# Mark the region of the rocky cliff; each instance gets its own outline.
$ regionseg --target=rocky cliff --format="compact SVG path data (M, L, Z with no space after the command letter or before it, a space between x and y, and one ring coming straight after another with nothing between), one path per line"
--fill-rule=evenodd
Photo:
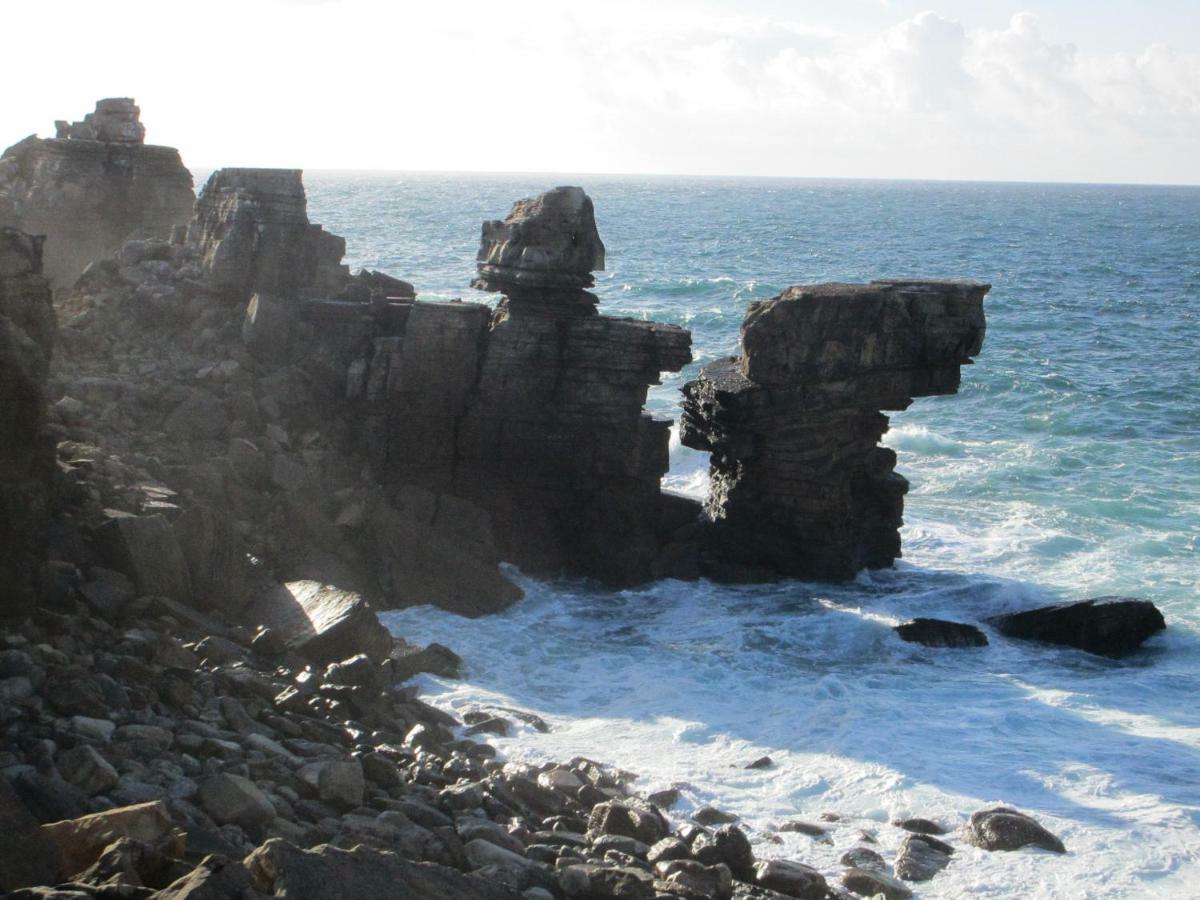
M0 223L47 237L44 258L45 273L55 289L69 287L90 262L111 255L126 239L142 237L168 237L173 226L188 222L193 205L192 178L174 148L146 145L138 108L130 99L117 98L98 101L96 111L77 123L58 122L56 138L42 139L31 135L8 149L0 157Z
M982 301L990 286L969 281L881 281L863 285L831 284L792 287L773 299L752 304L741 329L741 356L710 364L686 387L680 439L686 446L711 452L711 484L704 510L708 523L705 552L714 575L737 578L774 574L835 579L849 578L862 568L888 567L900 554L899 530L907 481L894 471L895 451L877 445L889 424L881 410L905 410L915 397L957 392L961 369L981 349L985 327Z
M55 468L53 437L47 427L47 382L56 329L50 289L42 273L42 239L0 225L0 587L0 615L11 615L31 608L38 576L44 558Z
M596 229L592 202L580 188L558 188L535 199L516 203L506 221L484 223L476 287L505 294L496 310L474 303L413 304L402 333L376 341L365 392L377 465L386 479L408 481L468 499L491 513L500 554L532 572L585 574L619 585L649 579L658 554L659 482L668 467L669 423L652 421L643 411L648 386L690 361L690 334L680 327L598 316L591 272L604 264L604 248Z

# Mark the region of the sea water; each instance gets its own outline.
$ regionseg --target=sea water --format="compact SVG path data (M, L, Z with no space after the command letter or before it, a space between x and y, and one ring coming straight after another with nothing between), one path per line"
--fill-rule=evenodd
M677 417L680 385L704 363L734 353L746 304L798 283L895 277L969 277L991 282L986 344L957 396L922 399L893 417L887 440L913 487L906 501L903 562L845 585L794 582L744 587L665 581L615 594L581 582L520 580L527 598L505 614L471 621L424 607L384 615L393 632L415 642L442 641L467 659L464 680L420 679L426 698L451 711L492 703L535 711L553 726L548 735L526 728L494 742L509 758L542 762L584 755L637 772L643 789L681 788L680 816L706 803L736 813L751 831L758 856L801 859L832 875L860 828L874 830L887 856L903 836L887 822L917 814L957 828L970 812L996 802L1019 806L1061 836L1070 853L986 853L961 844L948 869L917 890L921 897L1200 897L1200 188L574 176L480 176L308 173L311 218L348 239L348 261L413 281L424 299L496 299L469 289L481 219L503 218L513 201L564 183L581 183L593 198L609 266L596 278L602 313L682 324L692 330L696 363L652 389L647 407L657 418ZM1163 609L1170 628L1124 662L992 636L989 648L939 651L901 642L889 627L916 615L975 622L1004 611L1110 593L1147 597ZM708 460L673 441L667 487L702 497ZM772 824L839 814L827 844L793 832L769 840ZM765 754L776 766L759 772L743 766Z

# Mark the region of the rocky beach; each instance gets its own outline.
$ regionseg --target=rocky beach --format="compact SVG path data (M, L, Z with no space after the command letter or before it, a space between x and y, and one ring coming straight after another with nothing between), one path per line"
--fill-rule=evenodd
M986 365L985 283L964 277L800 284L749 304L733 354L708 361L682 385L678 441L709 458L704 499L664 490L675 424L646 413L647 391L694 362L692 333L682 325L604 314L594 278L620 249L603 244L592 198L580 187L554 187L483 223L470 300L428 300L397 272L346 266L347 241L311 220L300 170L232 168L215 170L197 193L176 149L146 145L138 106L118 97L48 138L24 138L0 156L0 815L11 834L0 851L0 891L17 899L355 897L695 900L918 896L968 849L1060 855L1073 849L1028 812L996 804L960 810L965 825L916 815L874 825L837 810L751 829L735 809L679 807L679 790L648 790L639 775L583 754L538 765L504 757L489 740L521 730L534 736L554 727L533 710L478 703L456 715L423 700L414 678L457 679L471 663L443 644L413 645L380 624L380 611L436 609L468 619L500 614L522 601L525 579L580 579L614 592L660 582L743 584L848 581L899 559L907 483L885 438L891 412L959 390L964 365ZM1168 626L1149 600L1104 596L961 622L921 616L894 626L897 638L949 655L988 645L988 634L1119 659ZM837 865L765 853L783 833L839 846ZM771 770L766 757L744 760L746 770Z

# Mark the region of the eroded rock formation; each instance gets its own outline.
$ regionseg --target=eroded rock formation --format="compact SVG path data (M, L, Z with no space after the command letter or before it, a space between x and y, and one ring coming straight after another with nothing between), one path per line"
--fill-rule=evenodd
M686 386L680 439L686 446L711 452L711 487L705 506L710 573L735 579L773 574L836 579L850 578L862 568L887 567L900 555L899 531L907 482L894 471L895 452L878 445L889 424L881 410L905 410L915 397L957 392L961 369L981 348L985 329L982 302L990 286L970 281L879 281L864 285L834 284L792 287L773 299L752 304L742 327L741 356L712 363Z
M173 226L188 222L193 204L192 178L174 148L146 145L138 107L128 98L99 100L95 111L77 123L58 122L56 138L42 139L32 135L7 149L0 158L0 224L47 236L44 259L45 273L55 289L69 287L90 262L109 256L130 238L168 238Z
M42 275L42 239L0 225L0 598L0 616L26 610L33 601L38 571L43 560L55 468L54 440L47 427L47 381L56 328L49 285Z
M484 223L476 287L505 294L496 310L474 303L413 304L401 333L376 341L365 392L373 425L376 460L385 478L419 484L471 500L491 513L501 556L536 572L570 571L625 585L649 578L658 550L659 480L668 468L669 423L652 421L643 411L647 389L665 371L676 371L690 360L690 333L676 326L597 316L591 271L604 265L604 249L596 229L592 203L582 190L571 186L517 203L506 221Z

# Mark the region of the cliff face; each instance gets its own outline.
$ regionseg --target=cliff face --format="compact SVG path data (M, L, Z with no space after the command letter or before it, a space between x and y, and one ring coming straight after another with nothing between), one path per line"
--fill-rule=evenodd
M34 598L38 570L45 555L46 532L55 467L53 438L46 427L46 385L55 333L55 323L49 286L41 273L42 240L7 227L0 227L0 587L0 616L28 609Z
M144 144L144 129L132 99L100 100L96 112L73 124L58 123L58 137L43 140L31 135L0 155L0 223L47 236L44 258L45 274L56 289L69 287L89 263L114 253L127 238L168 237L173 226L189 220L193 204L192 179L175 149Z
M686 446L711 452L711 487L705 506L709 554L718 574L745 575L747 571L834 579L851 578L859 569L890 566L900 554L899 530L908 482L894 471L895 451L877 446L889 423L880 410L905 410L915 397L957 392L960 368L981 350L985 327L982 302L990 286L969 281L883 281L862 285L833 284L792 287L773 299L752 304L742 327L741 356L712 363L686 386L680 439Z
M340 291L349 275L341 260L345 252L345 239L324 231L320 225L309 222L301 171L272 169L221 169L211 176L196 201L195 216L188 229L187 246L214 294L244 303L256 292L289 297L303 295L332 296Z
M604 249L595 226L592 203L580 188L559 188L535 199L518 202L506 221L484 223L476 286L506 294L496 310L470 303L413 304L402 334L376 341L366 395L377 464L385 479L409 481L466 498L491 512L501 555L534 572L568 571L623 585L648 579L658 551L659 481L668 468L669 422L654 422L642 412L648 386L664 371L676 371L690 361L690 334L680 327L598 316L590 271L603 265Z

